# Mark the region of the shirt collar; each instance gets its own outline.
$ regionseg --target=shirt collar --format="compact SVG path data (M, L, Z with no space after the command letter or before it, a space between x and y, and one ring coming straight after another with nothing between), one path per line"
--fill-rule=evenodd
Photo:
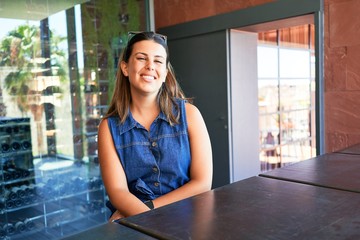
M137 128L143 128L133 117L131 112L129 109L129 113L128 116L125 121L120 127L120 134L122 134L136 127ZM169 122L166 116L163 112L160 112L160 113L154 121L156 121L159 119L165 121L169 123Z

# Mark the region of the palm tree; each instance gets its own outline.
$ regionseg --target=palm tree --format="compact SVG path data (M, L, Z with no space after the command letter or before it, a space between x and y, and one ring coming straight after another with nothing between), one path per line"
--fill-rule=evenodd
M4 87L8 91L10 95L15 96L15 99L21 112L28 110L28 107L26 103L26 98L28 91L28 82L33 79L33 75L31 72L32 64L31 60L36 56L39 48L39 37L36 37L38 32L35 26L20 26L15 30L11 31L1 42L0 51L0 66L7 70L8 74L5 78L5 83Z
M24 24L9 32L0 42L0 66L5 74L4 83L4 87L15 102L22 113L25 114L30 111L34 116L35 122L40 124L38 127L38 143L39 149L42 149L42 129L41 125L44 109L44 102L42 99L42 90L39 86L37 79L42 76L50 76L54 73L62 83L66 78L67 74L65 70L66 63L65 52L58 48L59 43L67 38L54 35L53 37L50 31L50 58L46 58L42 57L42 44L40 36L40 28L37 26L32 26L28 24ZM47 68L44 66L51 66Z

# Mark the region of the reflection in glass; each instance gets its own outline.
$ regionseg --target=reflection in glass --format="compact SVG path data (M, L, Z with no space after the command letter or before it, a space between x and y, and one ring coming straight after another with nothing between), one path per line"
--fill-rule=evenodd
M13 1L12 5L1 1L0 22L0 177L0 193L6 192L6 196L0 196L0 230L6 230L0 237L33 238L44 235L44 239L57 239L73 232L68 230L79 231L107 221L108 213L105 206L106 196L100 176L97 153L97 127L101 118L106 112L108 103L113 91L118 59L126 43L127 32L131 30L146 30L145 9L145 1L126 1L110 0L105 4L98 0L53 1Z

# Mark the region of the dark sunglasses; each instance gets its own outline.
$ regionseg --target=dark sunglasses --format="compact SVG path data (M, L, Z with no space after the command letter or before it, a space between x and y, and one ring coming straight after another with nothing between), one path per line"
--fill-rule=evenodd
M161 39L167 44L167 36L153 32L139 31L131 31L129 32L128 33L128 41L130 41L135 35L140 34L145 34L143 35L149 34L153 34L154 37L157 37Z

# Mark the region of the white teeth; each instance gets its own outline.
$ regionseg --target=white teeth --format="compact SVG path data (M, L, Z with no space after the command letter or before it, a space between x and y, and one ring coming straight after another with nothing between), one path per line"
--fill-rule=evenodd
M143 78L145 78L147 80L153 80L156 79L152 76L145 76L144 74Z

